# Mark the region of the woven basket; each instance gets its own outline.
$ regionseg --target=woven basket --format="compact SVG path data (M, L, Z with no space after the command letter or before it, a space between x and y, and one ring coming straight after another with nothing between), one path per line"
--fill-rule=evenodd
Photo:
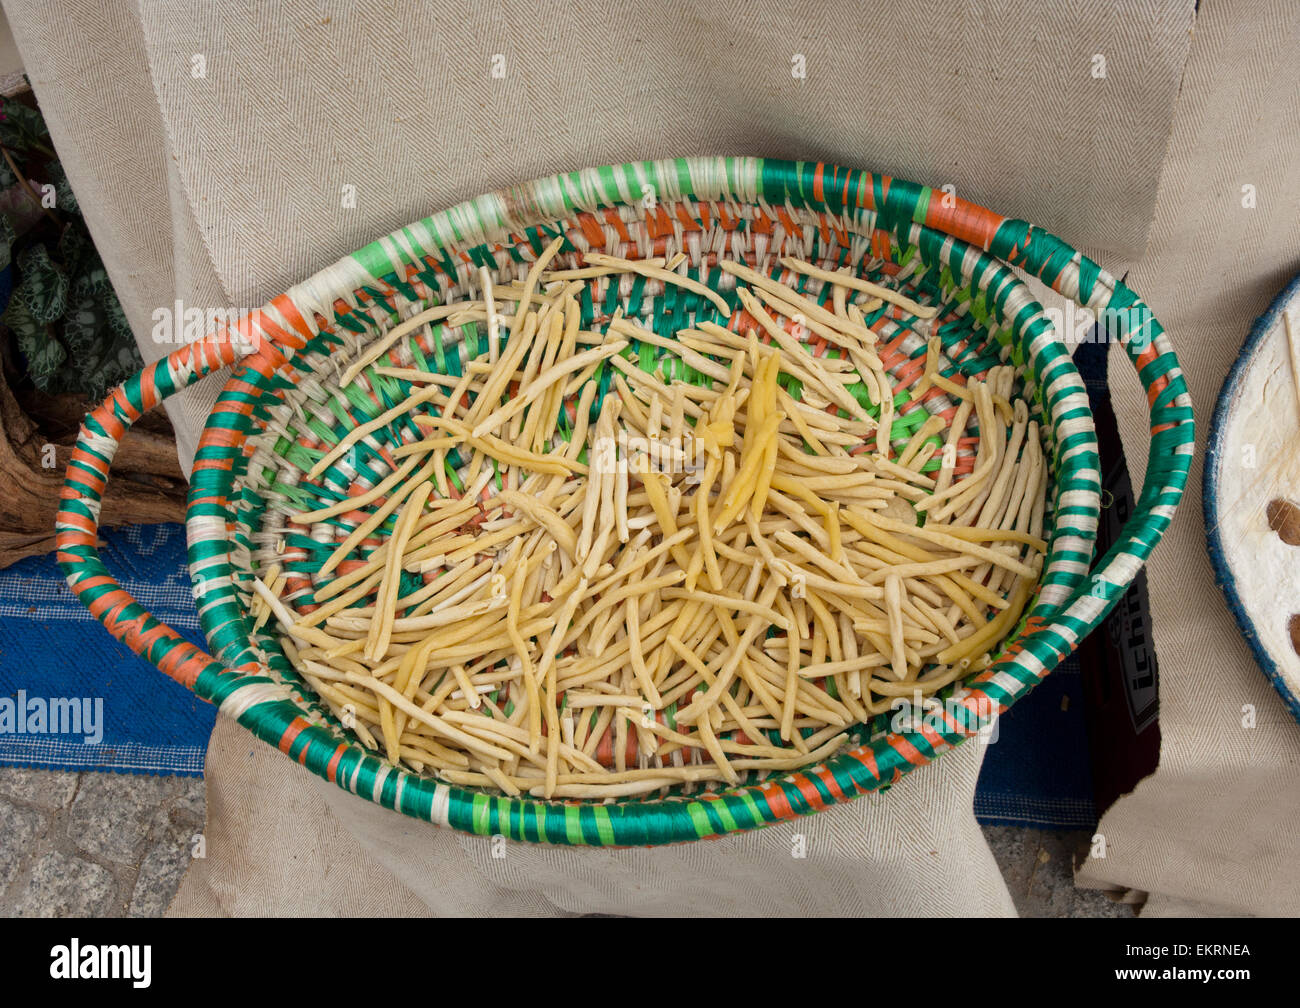
M733 158L632 163L556 176L479 198L402 229L328 268L231 326L177 351L127 382L86 419L68 471L58 523L58 557L72 589L109 631L169 675L313 772L385 807L465 832L560 844L653 846L755 828L883 788L980 730L980 712L1009 708L1053 668L1109 611L1160 538L1183 492L1193 441L1192 413L1177 361L1161 328L1132 292L1051 234L905 181L827 165ZM457 787L395 766L358 746L300 681L272 632L254 630L249 614L251 574L275 559L294 575L284 596L291 609L311 603L311 567L327 554L299 528L286 531L284 515L317 500L296 485L301 474L351 427L383 412L406 392L402 382L373 376L336 396L340 367L373 338L427 306L476 295L480 265L500 283L522 275L546 244L563 232L562 264L576 265L587 250L635 258L687 253L690 274L736 305L734 286L715 265L719 254L766 268L787 254L885 283L924 303L938 304L945 373L962 381L1006 360L1024 368L1018 389L1041 424L1051 469L1047 525L1050 543L1040 587L1020 624L992 666L951 692L941 720L892 731L888 713L854 729L844 749L824 764L735 787L616 802L540 801ZM190 567L210 655L151 617L109 575L95 546L100 498L119 439L142 413L214 370L239 361L207 423L195 462L187 523ZM1149 396L1152 438L1146 485L1116 547L1092 567L1100 495L1096 442L1084 388L1063 343L1012 265L1101 315L1118 310L1119 334ZM888 305L870 318L895 387L897 418L891 435L901 445L926 415L954 408L937 389L912 400L928 333L914 318ZM680 288L631 277L593 290L586 311L598 317L621 305L625 314L669 337L694 317L722 320L708 300ZM462 351L477 352L478 333L424 328L389 358L432 370L458 370ZM335 476L340 497L387 474L378 448L402 434L390 429Z

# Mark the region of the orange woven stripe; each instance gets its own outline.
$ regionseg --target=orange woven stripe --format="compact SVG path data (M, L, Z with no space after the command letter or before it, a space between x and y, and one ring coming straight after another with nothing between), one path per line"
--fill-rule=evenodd
M1147 396L1150 407L1154 407L1158 398L1169 385L1168 375L1161 375L1153 380L1147 390ZM1159 355L1153 343L1149 343L1136 359L1135 366L1139 371L1150 363L1157 359ZM1168 426L1161 429L1169 429ZM1153 433L1157 432L1153 427Z
M815 775L816 779L822 783L836 801L843 801L847 797L834 775L824 764L813 769L808 773Z
M281 736L278 742L278 748L288 756L296 738L309 726L305 719L297 717L290 724ZM308 747L304 747L299 756L299 762L305 762L305 755Z
M337 770L343 755L349 747L343 743L339 743L325 769L325 777L330 783L335 783L337 778Z
M578 215L577 221L588 244L594 248L604 247L604 231L594 215L585 212Z
M282 294L271 302L281 314L293 327L296 334L301 340L289 343L297 350L312 337L311 329L293 301L287 294Z
M623 243L630 243L631 239L623 220L614 209L605 210L605 223L612 227ZM652 215L647 214L646 221L648 227L652 226ZM599 242L599 247L604 247L605 239L603 232Z
M179 644L158 663L159 669L173 679L191 690L200 674L211 664L211 658L188 642L179 640Z
M793 777L791 781L799 791L801 795L813 810L819 810L827 807L827 803L810 777L804 772Z
M765 782L759 786L759 791L767 801L777 819L793 818L794 812L781 788L773 783Z
M78 446L74 448L69 460L81 466L92 469L99 479L101 488L103 482L107 480L110 465L98 456ZM90 481L91 477L83 472L79 478L83 481Z
M998 229L1005 218L985 208L958 198L954 199L952 206L944 206L945 199L932 196L928 203L925 224L954 235L987 251Z
M862 765L866 767L872 778L879 779L879 767L874 753L870 748L861 747L848 753L849 756L857 761Z
M889 736L891 746L913 766L922 766L928 761L904 736L894 733Z

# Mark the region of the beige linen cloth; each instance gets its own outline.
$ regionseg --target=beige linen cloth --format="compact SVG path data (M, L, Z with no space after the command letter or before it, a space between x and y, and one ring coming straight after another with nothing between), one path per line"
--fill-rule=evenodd
M4 0L4 8L58 148L147 359L171 349L150 342L153 312L180 299L186 308L253 307L381 234L485 190L579 166L688 154L741 153L861 165L936 186L1054 230L1117 274L1139 262L1146 246L1193 30L1193 0L1094 4L1024 0L956 5L908 0L886 4L648 3L364 4L164 3L124 0ZM1011 914L1013 905L970 811L982 750L968 744L880 795L761 832L655 851L598 851L507 845L456 835L384 811L319 781L235 725L220 721L208 753L208 857L192 866L173 907L174 914L439 913ZM186 465L221 378L191 389L170 406ZM1229 18L1242 36L1276 47L1276 20L1249 3L1203 3L1201 17ZM1261 704L1268 698L1244 651L1231 672ZM1244 56L1217 70L1223 51L1198 45L1206 74L1239 71ZM1236 166L1251 164L1249 147L1226 152ZM1188 530L1185 508L1182 551L1201 555ZM1168 682L1183 673L1172 655L1164 660ZM1175 231L1173 243L1201 241L1201 234ZM344 186L355 187L355 207L340 199Z
M1105 859L1091 859L1077 875L1080 885L1145 890L1151 894L1145 913L1170 915L1254 913L1300 915L1300 727L1259 670L1224 603L1205 550L1201 491L1202 461L1198 454L1181 510L1150 565L1150 598L1160 671L1160 768L1110 809L1098 827L1107 840ZM1202 3L1160 188L1150 247L1129 277L1175 340L1194 402L1200 443L1204 445L1218 392L1252 322L1300 267L1300 4L1276 3L1268 14L1244 16L1242 4ZM1120 374L1111 359L1111 387L1131 472L1136 482L1145 466L1145 422L1131 373ZM1252 706L1254 725L1242 712Z

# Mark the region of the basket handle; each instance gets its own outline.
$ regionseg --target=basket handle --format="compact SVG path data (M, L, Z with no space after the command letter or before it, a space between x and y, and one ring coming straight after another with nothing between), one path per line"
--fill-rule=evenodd
M1058 237L1021 219L1007 218L958 197L902 180L875 176L869 201L880 213L882 224L905 237L916 221L970 243L1043 281L1060 295L1107 317L1108 329L1122 345L1147 394L1151 435L1145 481L1132 513L1115 542L1053 616L1051 649L1063 658L1111 612L1168 526L1185 488L1194 447L1195 429L1190 395L1171 342L1149 308L1135 292ZM1036 635L1046 628L1032 626L1026 633Z
M228 330L221 329L151 364L119 386L83 422L68 465L56 521L56 558L72 591L115 638L191 691L202 672L230 675L230 669L145 610L110 574L101 558L97 544L102 495L117 448L129 429L141 416L177 392L240 358L243 352Z
M1054 620L1067 654L1111 613L1168 527L1184 491L1194 450L1195 430L1192 402L1177 356L1160 322L1135 292L1058 238L1021 220L1004 219L986 245L987 250L1043 280L1058 293L1097 312L1099 327L1105 317L1105 338L1119 342L1134 367L1148 399L1150 440L1144 483L1133 512L1106 553L1094 562L1089 574L1061 606Z

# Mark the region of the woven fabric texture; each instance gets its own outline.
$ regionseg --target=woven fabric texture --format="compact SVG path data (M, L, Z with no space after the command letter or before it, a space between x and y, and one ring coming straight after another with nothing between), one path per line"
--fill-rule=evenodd
M0 734L0 764L64 770L111 770L119 772L200 775L216 710L179 684L160 679L155 669L101 629L85 606L70 594L53 555L26 558L0 572L0 698L75 698L96 722L72 733L58 733L47 723L38 731L6 731ZM185 636L198 643L203 642L186 561L186 542L180 525L155 525L104 530L104 556L125 587ZM103 707L96 717L95 700Z
M1010 916L1015 907L970 811L971 791L983 753L979 745L967 744L910 774L884 795L870 795L811 817L738 835L651 850L572 849L511 843L441 831L347 795L253 739L239 725L219 717L207 756L207 857L192 864L169 912L177 916L214 915L394 914L543 916L594 912L637 915L953 915ZM267 850L295 851L294 858L264 855Z
M561 170L690 154L733 153L861 166L953 191L963 198L1047 228L1119 276L1143 247L1192 23L1193 0L1098 5L1013 0L967 7L907 0L870 13L844 0L800 10L773 2L615 4L509 3L479 10L438 2L397 5L324 5L310 13L270 3L221 4L5 0L14 33L71 179L86 190L87 217L99 248L115 251L110 272L149 361L175 347L152 342L153 311L180 298L186 307L251 309L382 234L475 195ZM221 382L210 379L171 405L186 466Z

